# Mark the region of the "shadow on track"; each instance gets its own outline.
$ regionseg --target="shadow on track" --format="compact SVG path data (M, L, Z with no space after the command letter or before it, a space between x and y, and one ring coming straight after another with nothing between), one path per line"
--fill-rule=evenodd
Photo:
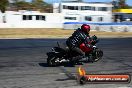
M47 63L39 63L38 62L39 66L44 67L49 67Z
M57 66L54 67L58 67L63 66L66 67L75 67L75 65L84 65L82 63L72 64L62 63L64 64L61 64ZM39 66L44 67L52 67L47 65L49 64L46 63L39 63L38 62Z
M60 65L56 67L60 68L61 71L64 72L67 77L68 78L61 79L57 79L54 81L61 81L72 80L76 80L76 77L70 72L65 69L64 67L73 67L76 65L74 65L70 66L72 65L67 65L63 64L63 65ZM45 63L39 63L40 66L45 67L51 67L47 65L49 64ZM63 67L61 66L65 66Z

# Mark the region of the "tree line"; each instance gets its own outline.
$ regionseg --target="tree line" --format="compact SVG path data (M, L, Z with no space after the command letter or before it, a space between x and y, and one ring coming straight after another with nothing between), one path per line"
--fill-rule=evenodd
M33 0L30 2L26 2L26 0L12 0L12 2L10 2L7 0L0 0L0 9L2 13L3 11L3 13L7 10L17 10L15 11L22 10L32 10L30 11L34 10L37 11L35 10L42 12L52 12L52 5L47 3L42 0Z
M12 2L12 3L8 1L10 0L0 0L0 9L2 13L3 11L3 13L7 10L35 10L43 12L52 12L53 10L53 9L52 5L45 2L43 1L45 0L33 0L30 2L26 2L26 0L11 0ZM115 9L121 9L121 8L125 9L132 8L132 6L130 6L126 4L126 0L114 0L112 3L114 7L112 8Z
M132 6L128 6L130 5L126 4L126 0L114 0L113 2L112 0L113 7L114 5L113 9L128 9L132 8Z

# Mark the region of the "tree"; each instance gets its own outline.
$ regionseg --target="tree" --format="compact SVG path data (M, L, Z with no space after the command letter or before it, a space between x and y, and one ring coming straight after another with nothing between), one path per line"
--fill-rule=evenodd
M17 9L19 10L23 10L30 9L30 3L23 1L18 1L20 2L16 2Z
M113 9L128 9L132 8L132 6L130 6L126 4L126 0L112 0Z
M11 9L16 11L17 10L32 10L44 12L52 12L53 10L51 9L53 9L51 4L48 4L42 0L33 0L30 2L26 2L26 0L12 0L11 6L10 7Z
M118 1L117 0L114 0L112 1L113 9L118 9Z
M36 6L36 9L39 9L44 7L45 5L46 7L46 3L42 0L32 0L32 4L35 8Z
M8 0L1 0L0 3L0 9L2 13L4 13L6 9L9 4Z
M25 10L30 7L30 3L29 2L25 2L25 0L12 0L13 2L13 6L14 6L16 10Z
M42 0L32 0L31 5L32 3L32 7L36 8L35 9L43 12L43 11L47 12L51 12L52 8L52 5L48 4Z
M126 0L119 0L118 4L120 9L128 9L130 7L126 4Z

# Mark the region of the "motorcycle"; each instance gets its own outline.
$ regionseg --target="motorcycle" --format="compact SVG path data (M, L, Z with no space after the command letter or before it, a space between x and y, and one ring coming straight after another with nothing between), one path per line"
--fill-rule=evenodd
M96 42L97 44L99 40L98 39L95 35L93 37L92 35L90 42L87 43L93 45L93 47L91 48L87 47L86 44L82 43L80 46L80 48L84 53L85 51L85 57L81 57L83 58L80 60L75 60L74 63L72 62L74 61L71 61L71 58L78 56L78 53L76 52L74 52L67 47L61 47L61 44L57 42L58 47L57 45L57 47L53 47L51 52L48 52L47 55L48 56L47 61L48 66L57 66L64 63L70 63L74 64L75 63L80 62L96 62L101 59L102 59L103 53L103 51L98 48L97 47Z

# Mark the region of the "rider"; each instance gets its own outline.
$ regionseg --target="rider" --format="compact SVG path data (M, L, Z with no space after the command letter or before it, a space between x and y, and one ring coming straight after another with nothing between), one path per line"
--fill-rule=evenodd
M87 47L92 48L93 46L87 43L90 42L90 38L89 34L90 30L90 26L86 24L83 24L80 29L79 27L72 35L72 36L69 37L66 41L66 43L70 50L74 51L72 52L77 52L79 55L71 59L74 60L80 60L83 56L84 58L85 54L79 47L82 43L86 44Z

